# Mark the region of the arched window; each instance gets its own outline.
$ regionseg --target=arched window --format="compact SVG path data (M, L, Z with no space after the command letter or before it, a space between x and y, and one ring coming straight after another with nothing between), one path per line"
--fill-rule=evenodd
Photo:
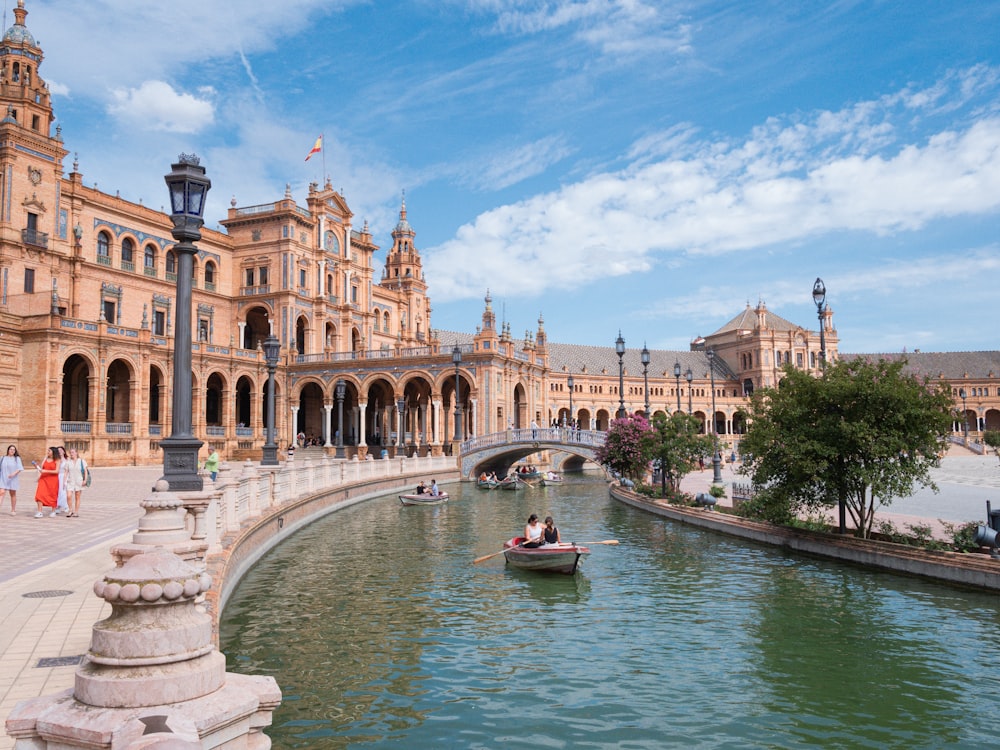
M155 245L151 244L147 244L144 249L144 271L146 275L155 276L156 274L156 259L157 249Z
M167 274L171 274L176 275L176 257L173 251L169 250L166 254L165 266L165 270Z
M385 312L383 317L384 323L384 329L386 332L390 332L390 316L388 311Z
M104 231L98 233L97 242L97 257L98 263L105 265L110 265L110 235Z
M206 263L204 272L206 288L210 290L214 290L216 270L215 264L211 262Z
M134 270L134 253L135 245L132 239L128 238L124 238L122 241L121 250L121 267L125 270Z

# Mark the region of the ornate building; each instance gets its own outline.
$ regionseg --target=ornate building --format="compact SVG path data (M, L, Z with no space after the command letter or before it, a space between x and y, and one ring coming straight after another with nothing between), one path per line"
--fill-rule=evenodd
M273 203L230 208L221 232L204 229L195 260L191 407L195 434L227 458L259 458L265 435L267 369L260 343L272 331L284 345L276 379L277 431L282 450L297 433L316 438L330 450L342 443L348 456L448 451L455 440L516 427L573 420L583 428L604 429L617 410L691 411L731 443L746 428L745 398L754 388L775 384L783 364L819 371L819 333L788 322L758 303L683 352L651 351L644 367L639 351L627 349L620 362L613 347L550 344L540 317L535 331L514 340L507 321L497 322L489 295L474 335L433 331L428 284L404 201L378 278L378 248L366 224L357 230L343 194L313 183L302 207L288 190ZM142 464L162 461L159 443L170 420L177 263L167 215L85 185L76 159L64 174L67 151L54 120L50 92L40 72L44 54L25 25L27 13L21 0L0 45L0 258L0 431L28 457L41 457L47 445L75 446L95 464ZM957 401L964 392L970 432L1000 427L1000 356L986 352L961 355L910 355L912 365L951 381ZM837 358L838 340L829 309L823 320L828 359Z

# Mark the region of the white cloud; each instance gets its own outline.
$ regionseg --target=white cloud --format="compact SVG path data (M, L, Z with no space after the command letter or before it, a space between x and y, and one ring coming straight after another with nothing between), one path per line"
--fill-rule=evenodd
M483 159L478 158L464 167L463 181L480 190L500 190L542 173L554 164L567 157L572 152L562 137L553 136L506 150L491 149Z
M108 108L109 114L122 120L132 127L148 130L184 133L196 133L214 122L214 105L205 98L199 98L191 94L177 92L173 87L162 81L146 81L138 88L113 90L113 101ZM202 96L210 95L213 91L201 89Z

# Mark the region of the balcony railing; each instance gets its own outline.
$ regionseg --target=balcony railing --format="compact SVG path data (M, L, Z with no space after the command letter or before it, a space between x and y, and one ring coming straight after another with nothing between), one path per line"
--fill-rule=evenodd
M225 426L209 425L206 428L206 435L214 437L225 437Z
M91 434L91 423L86 421L63 421L61 424L61 432L69 434Z
M101 265L107 266L111 267L111 260L110 256L106 255L97 255L97 263Z
M106 424L106 433L114 435L131 435L133 427L131 423L114 423L110 422Z
M148 267L144 267L144 275L156 278L157 275L157 269L154 267L150 267L146 266Z
M177 279L176 272L167 271L165 274L165 277L168 282L176 282Z
M246 286L240 287L240 296L249 296L269 294L270 292L270 285L259 285L257 286Z
M36 247L47 248L48 246L48 234L34 229L26 228L22 230L22 240L24 244L31 245Z
M252 427L241 427L239 426L235 428L235 433L237 437L252 437L254 431Z
M122 260L121 265L122 270L125 270L133 273L135 269L134 262L130 261Z
M162 425L156 424L150 424L149 427L149 432L150 436L162 436Z

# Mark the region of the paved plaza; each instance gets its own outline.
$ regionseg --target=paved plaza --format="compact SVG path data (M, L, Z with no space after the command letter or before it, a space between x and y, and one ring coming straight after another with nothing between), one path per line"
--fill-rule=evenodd
M34 476L26 471L19 497L17 516L10 516L7 502L0 511L0 716L5 720L19 700L58 692L73 687L75 669L89 645L93 624L110 614L110 606L92 593L92 587L113 565L108 551L113 544L129 541L143 510L137 504L147 496L163 469L158 467L95 468L93 486L84 492L79 518L34 518ZM995 456L980 457L954 451L934 474L942 493L922 492L893 504L892 514L880 513L901 527L909 522L986 520L985 500L991 499L1000 510L1000 463ZM684 479L684 490L691 492L706 491L713 477L710 466L703 472L696 471ZM741 480L728 465L722 472L725 482ZM0 750L13 748L13 739L0 735Z

